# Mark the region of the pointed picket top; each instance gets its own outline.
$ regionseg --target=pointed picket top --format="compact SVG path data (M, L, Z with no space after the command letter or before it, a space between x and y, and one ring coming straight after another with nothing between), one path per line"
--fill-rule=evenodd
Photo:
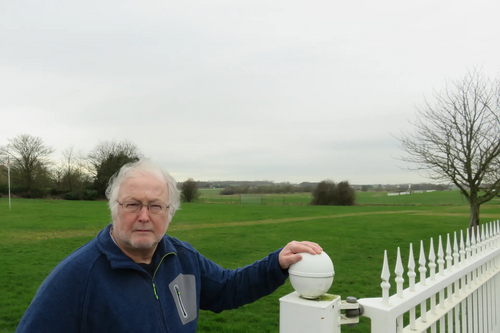
M439 237L438 254L438 258L437 262L439 266L439 271L440 275L444 275L444 265L445 261L444 258L444 254L441 234Z
M397 293L398 297L402 298L403 296L402 291L403 293L403 289L404 277L403 279L404 268L402 262L400 251L400 249L398 246L397 254L397 258L395 272L396 276L395 281L397 285Z
M496 247L500 245L500 240L498 236L500 235L499 225L499 221L498 220L493 222L493 233L495 238L494 245Z
M433 243L433 239L432 237L430 241L429 260L430 276L431 280L435 280L435 273L436 263L435 264L436 257Z
M500 221L498 220L493 222L494 230L495 239L494 244L495 247L500 247Z
M493 225L490 221L490 223L488 223L488 236L489 242L488 240L489 245L488 246L489 248L493 248L494 246L494 238L495 238L493 229Z
M472 254L471 243L471 239L470 235L472 232L473 231L469 228L467 229L466 238L466 255L467 259L471 259Z
M492 246L491 245L490 228L490 224L486 223L485 226L485 238L486 242L485 246L487 250L488 249Z
M476 228L475 232L476 238L476 245L478 245L481 241L481 228L479 224Z
M461 230L460 233L460 243L459 248L460 248L459 252L460 256L460 263L463 263L465 260L466 256L465 245L463 233L463 230Z
M416 275L415 270L415 262L414 258L413 249L412 243L410 243L410 251L409 255L408 268L409 270L407 274L409 279L410 287L409 285L410 291L415 291L415 279Z
M476 250L478 255L482 250L481 245L482 245L481 243L483 239L483 237L481 237L481 226L477 226L476 235Z
M493 224L491 221L489 224L488 222L489 237L489 241L490 245L488 246L493 247L494 247L494 243L495 237L494 233Z
M499 222L498 220L492 222L493 234L493 240L492 247L495 248L499 248L500 246L500 237ZM499 268L500 266L500 261L496 260L494 263L495 268Z
M477 253L476 239L475 234L475 229L473 226L471 229L471 257L474 257Z
M426 270L427 272L426 265L426 261L424 248L424 244L422 240L421 239L420 246L419 264L420 280L420 284L421 282L422 286L426 286Z
M490 238L491 244L490 242L490 247L494 248L496 244L496 239L495 226L494 222L491 222L489 223L490 227L489 226L490 234Z
M455 231L454 233L454 237L453 254L453 260L454 258L453 265L456 267L460 266L459 265L459 259L460 257L458 243L457 237L457 233Z
M446 256L446 261L447 271L450 272L453 270L452 265L453 264L452 261L453 260L451 244L450 238L450 234L448 232L447 237Z
M484 251L486 248L487 241L485 235L485 225L483 225L485 224L481 225L481 240L482 242L481 247L481 251Z
M476 243L478 254L481 252L482 252L482 244L484 240L484 232L482 232L482 226L483 228L485 227L480 225L477 227L476 238Z
M495 222L490 222L490 237L494 239L496 235Z
M383 267L381 275L382 283L381 282L382 294L382 303L386 305L390 304L389 303L389 297L390 281L389 283L390 275L390 271L388 263L387 254L387 250L385 250L384 254L384 258Z

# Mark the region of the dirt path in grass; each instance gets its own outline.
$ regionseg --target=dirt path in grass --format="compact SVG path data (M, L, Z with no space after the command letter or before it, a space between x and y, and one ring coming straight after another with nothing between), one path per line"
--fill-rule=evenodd
M400 214L417 213L423 211L416 211L411 210L407 211L393 211L371 212L354 213L335 215L320 216L306 217L301 217L278 219L271 219L252 221L228 222L215 223L205 224L186 224L182 223L176 224L175 221L169 226L169 230L183 230L198 229L209 228L228 227L248 225L274 224L281 223L297 222L302 221L307 221L319 219L327 219L337 218L357 216L376 215L387 214Z
M228 222L205 224L184 224L182 223L176 224L175 221L169 226L169 230L175 231L178 230L184 230L208 228L229 227L247 225L251 225L272 224L294 222L315 220L318 219L336 219L345 217L374 215L395 214L408 214L430 216L446 216L469 217L469 213L442 213L430 211L414 210L407 210L403 211L390 211L368 212L354 213L335 215L290 218L280 219L273 219L252 221ZM499 217L496 215L481 214L481 218L489 218L494 219Z
M367 212L320 216L287 218L281 219L272 219L249 221L210 223L194 224L190 222L182 222L176 223L175 218L169 227L168 231L177 231L197 229L228 227L271 224L285 223L323 219L338 219L346 217L361 216L399 214L408 214L430 216L447 216L468 217L469 213L442 213L433 211L411 210L405 210L403 211L389 211ZM101 230L98 228L88 228L88 229L53 231L26 231L22 233L18 231L14 232L7 232L0 236L1 242L11 242L33 240L55 239L77 237L93 237ZM490 214L482 214L480 218L486 218L493 219L498 218L498 216Z

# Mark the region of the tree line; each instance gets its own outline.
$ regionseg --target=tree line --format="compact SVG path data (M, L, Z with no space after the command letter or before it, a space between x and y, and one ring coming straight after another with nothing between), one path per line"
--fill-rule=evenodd
M356 201L356 190L350 185L348 181L344 181L337 184L330 180L324 180L307 192L312 192L312 196L311 205L335 205L348 206L355 205ZM260 194L281 193L294 193L294 187L290 184L287 183L287 192L285 190L282 186L265 186L268 192L259 192L257 187L253 189L254 191L250 192L248 187L243 188L240 186L227 187L219 193L222 195L247 194ZM181 197L184 202L194 202L200 195L198 188L200 184L191 178L180 184L181 193ZM300 188L300 186L296 186L295 188Z
M218 193L221 195L247 194L268 194L291 193L295 193L312 192L315 187L310 185L306 186L294 185L290 183L286 182L284 183L275 184L273 183L268 185L254 186L247 186L243 185L235 186L227 186Z
M109 178L125 164L139 160L143 156L137 146L127 141L120 142L114 141L101 141L87 154L75 151L74 147L69 147L62 152L62 159L56 164L50 157L55 152L53 148L45 144L41 138L27 134L21 134L8 140L8 144L0 147L0 158L2 162L0 168L0 194L8 194L7 170L10 164L11 194L17 196L27 198L40 198L48 196L64 198L70 200L93 200L105 197L105 192Z

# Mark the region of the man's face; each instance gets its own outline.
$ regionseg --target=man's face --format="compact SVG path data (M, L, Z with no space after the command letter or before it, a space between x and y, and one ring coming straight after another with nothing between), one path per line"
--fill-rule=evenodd
M152 214L148 209L147 204L152 203L161 203L168 204L169 197L167 184L159 180L155 177L149 174L141 174L136 177L129 178L123 182L120 188L118 196L118 200L121 204L125 201L136 201L140 202L144 205L141 210L135 213L124 212L122 205L118 207L118 213L114 220L113 231L113 235L119 247L128 254L147 253L155 250L157 245L164 235L168 227L169 221L168 209L165 213L157 214Z

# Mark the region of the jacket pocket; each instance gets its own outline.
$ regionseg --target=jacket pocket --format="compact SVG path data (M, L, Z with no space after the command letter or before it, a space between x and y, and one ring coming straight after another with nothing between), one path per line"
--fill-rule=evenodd
M194 275L186 274L179 274L169 285L170 290L178 311L179 318L184 325L188 323L197 318L196 288L196 284Z

